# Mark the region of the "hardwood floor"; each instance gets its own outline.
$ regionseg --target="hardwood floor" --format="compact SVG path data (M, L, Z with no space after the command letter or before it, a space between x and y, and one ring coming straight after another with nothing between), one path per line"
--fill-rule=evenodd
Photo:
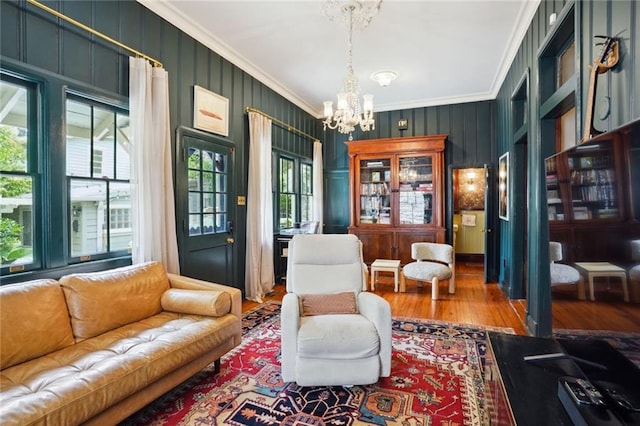
M457 261L456 266L456 294L448 295L445 283L441 283L440 297L439 301L432 301L430 284L426 284L422 287L417 286L415 281L407 280L407 291L403 293L394 293L392 275L382 273L374 292L390 302L393 317L410 317L502 327L512 327L517 334L528 334L524 323L526 302L518 300L512 301L507 299L496 283L484 284L482 276L483 272L482 265L476 262ZM554 289L553 298L553 328L614 330L640 332L640 304L629 303L618 302L615 294L601 296L601 300L593 302L577 300L573 289ZM286 291L284 285L278 284L267 300L280 301ZM244 300L243 311L253 308L259 304Z

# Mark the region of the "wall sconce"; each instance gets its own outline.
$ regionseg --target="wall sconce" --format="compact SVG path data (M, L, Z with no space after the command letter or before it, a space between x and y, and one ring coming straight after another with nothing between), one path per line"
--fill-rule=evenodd
M468 172L466 176L467 180L466 183L468 192L472 192L476 190L475 180L476 176L476 172Z

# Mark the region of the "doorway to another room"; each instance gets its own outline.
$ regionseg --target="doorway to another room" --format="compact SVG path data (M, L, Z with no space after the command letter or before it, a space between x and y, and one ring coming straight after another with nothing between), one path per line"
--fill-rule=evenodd
M485 196L486 180L484 168L463 168L461 169L453 169L453 243L456 256L456 261L460 266L465 265L464 270L480 272L484 270L486 242L486 227Z

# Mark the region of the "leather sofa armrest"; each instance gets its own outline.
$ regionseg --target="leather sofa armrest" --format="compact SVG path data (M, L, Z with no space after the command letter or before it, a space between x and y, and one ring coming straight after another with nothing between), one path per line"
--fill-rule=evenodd
M168 273L169 282L171 288L198 290L206 290L223 291L229 293L231 297L231 314L236 315L241 321L242 317L242 293L239 289L229 286L196 279L175 274Z

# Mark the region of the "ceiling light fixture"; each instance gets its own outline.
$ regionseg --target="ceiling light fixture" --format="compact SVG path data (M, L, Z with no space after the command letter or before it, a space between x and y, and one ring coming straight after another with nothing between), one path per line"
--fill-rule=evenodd
M386 70L388 71L379 71L375 72L370 76L372 80L377 81L380 86L385 87L389 85L391 81L395 80L397 76L397 72Z
M338 18L347 23L348 27L347 76L344 81L342 92L338 93L336 109L334 114L332 101L324 101L324 114L325 118L323 122L324 128L337 129L340 133L349 134L349 140L353 140L352 133L358 124L363 131L375 130L375 121L373 117L373 95L368 94L363 96L363 107L361 107L359 97L360 88L358 80L353 71L352 60L352 37L354 24L365 28L378 11L382 0L353 0L348 2L332 0L325 2L324 11L331 21Z

